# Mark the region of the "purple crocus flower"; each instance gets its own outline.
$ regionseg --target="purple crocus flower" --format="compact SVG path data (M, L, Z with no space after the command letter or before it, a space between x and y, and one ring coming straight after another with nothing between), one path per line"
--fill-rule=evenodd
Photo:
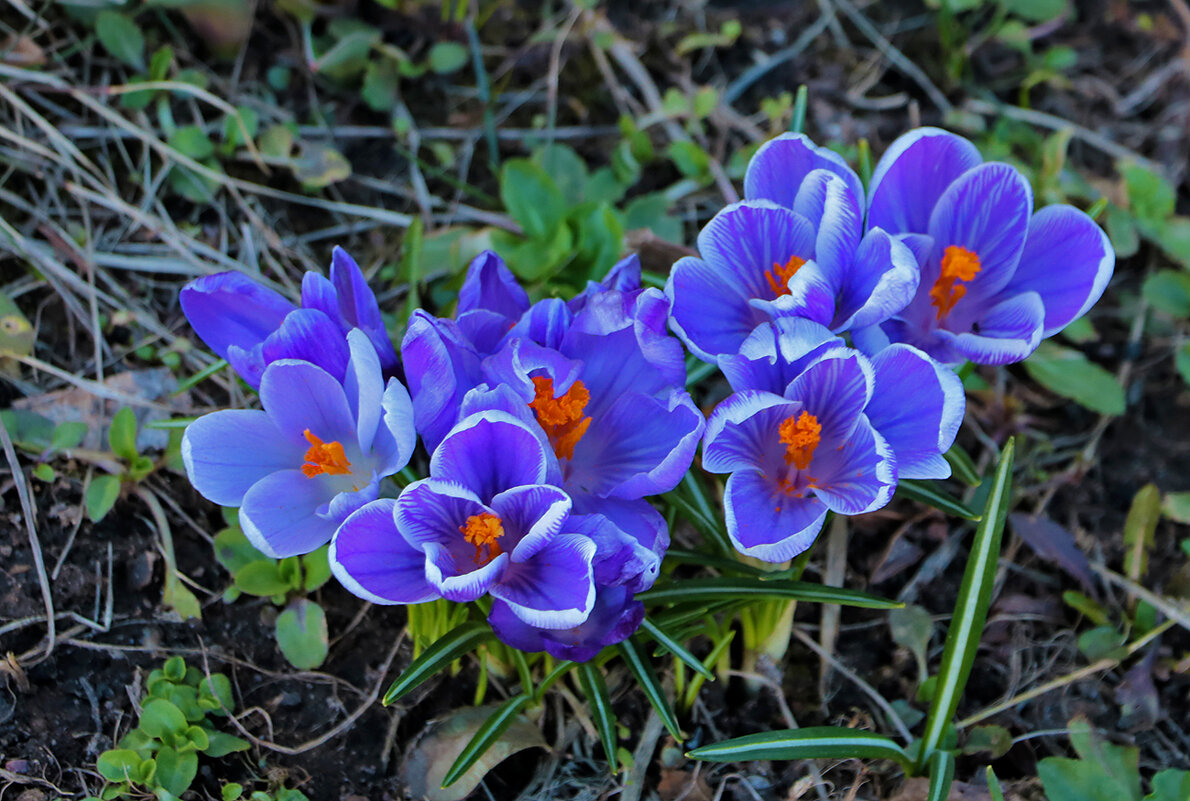
M1008 364L1028 357L1043 338L1053 335L1086 312L1102 294L1114 270L1114 252L1105 234L1085 213L1069 205L1052 205L1034 213L1032 191L1027 181L1015 168L1003 163L983 163L975 146L963 138L936 128L920 128L897 139L879 162L872 177L867 212L868 224L900 235L916 254L921 276L915 297L896 317L854 334L857 344L872 353L892 342L909 342L944 363Z
M769 562L783 562L808 548L818 534L828 511L850 515L870 512L887 504L898 480L894 450L865 414L873 398L875 375L871 363L856 350L831 347L812 360L779 394L764 389L747 389L734 393L717 407L708 421L703 453L703 468L713 473L729 473L723 500L728 533L735 547L743 553ZM802 343L784 343L791 352L807 351Z
M592 562L597 547L593 539L576 532L568 517L572 501L561 488L547 483L548 455L536 433L519 420L497 411L470 415L451 430L431 456L430 477L407 486L396 500L379 500L365 506L343 522L330 548L330 562L335 575L351 592L378 603L418 603L436 597L467 603L488 594L525 625L543 629L566 629L585 623L595 603L595 587Z
M530 652L546 651L556 658L584 663L597 655L605 646L618 643L626 639L638 629L644 617L644 605L633 598L632 592L622 585L598 588L593 609L584 623L567 629L547 629L530 626L517 616L509 605L499 602L494 604L488 619L494 631L502 641L523 651Z
M707 362L734 352L757 325L781 317L803 317L838 331L877 324L902 309L915 294L918 278L912 251L880 228L863 229L863 186L838 155L815 146L803 135L785 135L764 145L750 162L745 181L747 200L726 207L698 235L699 258L686 257L675 263L665 289L672 303L672 326L694 354Z
M329 541L340 523L354 510L377 498L380 480L400 470L407 462L416 443L411 402L404 386L395 378L384 384L379 358L367 335L358 329L347 333L349 357L342 379L307 361L283 359L268 364L260 383L261 410L222 410L203 416L188 426L182 441L182 457L191 483L208 500L227 507L239 507L239 523L251 543L264 553L277 558L309 553Z
M334 248L329 279L309 271L303 280L301 308L244 274L232 271L202 277L188 283L180 293L180 303L192 327L211 349L229 362L251 387L258 388L267 364L282 359L299 359L312 362L342 380L349 357L346 336L354 327L362 330L375 348L385 374L393 374L400 362L386 331L375 297L354 260L340 248Z
M869 359L872 372L872 396L863 413L893 451L899 479L938 479L950 476L950 467L943 455L953 444L965 411L965 394L957 374L920 351L904 344L894 344ZM743 344L738 354L720 357L719 366L734 391L759 390L780 395L810 365L826 353L855 354L842 340L817 323L796 318L784 318L758 327Z

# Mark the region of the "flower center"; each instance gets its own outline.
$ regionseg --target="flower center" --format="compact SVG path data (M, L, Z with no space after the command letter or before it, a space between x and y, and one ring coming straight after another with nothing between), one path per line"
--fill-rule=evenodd
M805 264L805 260L797 256L791 256L784 266L774 261L772 270L765 271L764 276L775 298L790 294L787 284L790 279Z
M937 307L937 319L941 320L945 318L961 298L965 296L967 288L962 282L971 282L981 269L980 259L975 253L959 246L951 245L946 248L942 261L940 274L929 294L933 305Z
M816 416L806 411L802 411L799 417L790 416L781 423L779 430L780 442L786 445L785 462L793 465L799 470L805 470L810 466L814 453L820 442L821 426Z
M504 534L501 518L494 514L485 512L478 515L469 516L464 524L458 528L463 535L466 542L474 546L476 550L474 561L479 567L487 564L503 552L499 545L498 541Z
M334 475L345 475L350 474L352 465L346 458L343 447L340 442L336 441L325 443L307 428L303 434L311 446L304 455L305 464L300 467L305 477L312 478L321 474Z
M528 405L534 412L537 420L546 433L558 458L572 459L574 449L589 427L592 418L582 416L591 396L581 380L576 380L565 394L559 397L554 397L553 379L549 377L533 377L536 398Z

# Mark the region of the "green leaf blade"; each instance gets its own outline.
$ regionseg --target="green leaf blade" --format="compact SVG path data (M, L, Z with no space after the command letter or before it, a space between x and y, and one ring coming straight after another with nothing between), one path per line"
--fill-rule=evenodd
M908 755L893 739L882 735L840 727L823 726L771 731L749 735L694 749L687 754L688 758L718 762L740 762L760 760L792 760L816 758L872 758L889 759L907 767L910 762Z
M622 657L664 725L678 742L682 742L684 738L675 714L666 696L660 681L639 641L635 637L622 641L618 647Z
M610 696L600 668L589 661L578 666L580 683L590 705L590 710L601 740L610 769L614 773L618 771L616 721L614 712L611 707Z
M946 727L954 716L963 689L970 674L990 604L1005 523L1011 506L1014 440L1010 439L1002 451L980 524L977 528L962 581L954 615L948 631L936 688L926 720L919 760L919 767L939 748Z
M638 599L650 604L673 603L703 603L728 600L767 599L789 599L809 602L830 603L873 609L892 609L902 607L901 603L858 591L791 580L765 580L731 577L711 577L667 582L637 595Z
M495 639L494 635L486 622L470 621L457 626L434 643L412 662L403 674L396 679L385 694L383 704L387 706L407 694L432 676L443 670L456 659Z
M534 700L532 696L522 693L509 699L499 706L487 720L483 723L463 749L444 776L441 787L446 788L458 781L500 738L513 722L518 714Z

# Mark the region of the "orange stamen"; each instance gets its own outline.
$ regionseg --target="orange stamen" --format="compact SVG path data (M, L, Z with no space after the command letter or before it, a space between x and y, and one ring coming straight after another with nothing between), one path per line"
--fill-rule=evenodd
M774 261L773 269L765 271L764 276L775 298L789 294L788 281L805 263L805 259L792 255L784 266Z
M465 541L477 548L474 560L480 566L487 564L503 552L497 541L504 535L501 518L494 514L485 512L478 515L469 516L464 525L458 528L464 536Z
M821 427L816 416L803 410L798 417L791 416L782 422L779 429L780 442L786 445L785 463L794 465L799 470L805 470L810 466L814 453L820 442Z
M311 446L304 455L305 464L300 467L305 477L312 478L320 474L337 475L343 475L350 474L352 465L347 459L342 445L337 441L325 443L307 428L303 434Z
M965 296L967 289L963 284L957 282L971 282L981 269L981 262L976 253L959 246L951 245L946 248L942 261L940 274L929 294L933 305L938 308L937 319L941 320L947 316L961 298Z
M553 379L549 377L533 377L536 398L528 405L534 412L537 420L545 431L558 457L568 459L572 458L574 449L590 425L591 418L582 416L591 396L581 380L576 380L565 394L559 397L554 397Z

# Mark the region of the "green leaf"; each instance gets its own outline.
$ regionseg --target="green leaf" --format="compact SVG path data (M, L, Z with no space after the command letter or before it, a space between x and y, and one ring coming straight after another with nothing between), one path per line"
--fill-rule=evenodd
M642 622L641 628L661 646L672 654L690 668L707 680L714 681L716 677L701 661L683 646L667 632L646 617Z
M1136 254L1139 249L1139 235L1134 219L1129 212L1114 205L1108 205L1105 219L1106 229L1114 249L1118 258L1125 258Z
M234 698L230 681L227 676L221 673L214 673L208 677L204 676L199 683L198 690L201 697L209 700L214 703L210 711L221 713L223 709L230 711L234 709Z
M1190 492L1173 492L1165 495L1162 502L1162 513L1166 518L1182 524L1190 524Z
M563 197L572 206L587 200L585 194L589 178L586 164L570 146L554 143L544 147L535 154L533 159L550 177Z
M76 421L68 421L57 425L54 429L49 448L54 451L63 451L78 447L83 440L88 430L87 424Z
M937 509L947 514L966 519L976 521L980 519L980 514L961 501L938 488L937 483L932 481L927 481L903 479L897 483L896 493L900 495Z
M423 652L393 683L385 694L383 704L388 705L399 699L431 677L444 670L456 659L495 639L490 627L486 622L471 621L465 622L446 633Z
M683 176L705 182L710 182L710 167L711 157L703 148L693 142L679 140L670 144L667 154L678 170Z
M1142 287L1142 295L1154 308L1178 318L1190 318L1190 275L1183 271L1165 269L1150 275L1145 281Z
M97 37L109 54L131 67L143 71L146 67L144 58L145 40L139 27L131 17L114 10L107 9L99 12L95 19L95 30Z
M596 725L611 772L618 772L616 720L601 669L592 662L586 662L578 665L580 683L589 705L592 719Z
M84 497L84 504L90 521L96 523L103 519L114 505L119 496L122 482L118 476L108 475L100 475L93 478L86 490Z
M504 163L500 180L500 197L509 213L531 239L548 240L554 237L556 229L561 225L568 207L558 187L542 167L526 159L510 159Z
M445 788L455 783L498 741L524 708L532 702L532 696L523 693L510 698L499 706L478 729L449 768L443 779L441 787Z
M111 782L134 780L138 778L142 760L135 750L124 749L114 749L102 752L97 761L96 768L103 778Z
M242 785L237 783L232 782L222 786L220 792L221 801L238 801L242 794L244 789Z
M998 759L1008 752L1012 745L1012 737L1010 732L1002 726L995 725L975 726L971 731L963 747L963 754L989 753L992 759Z
M114 416L108 432L109 445L112 453L126 460L133 460L138 454L136 443L137 426L134 411L128 407L122 407Z
M1138 491L1134 497L1124 524L1124 542L1126 549L1124 560L1125 573L1135 581L1140 581L1147 573L1149 553L1155 543L1155 530L1161 515L1161 501L1160 492L1154 484L1147 484Z
M1135 164L1125 164L1120 167L1120 171L1123 176L1131 211L1140 220L1152 223L1161 222L1173 214L1176 200L1175 188L1164 177Z
M279 562L266 558L249 563L238 570L234 576L235 587L246 594L262 597L270 597L287 593L290 589L290 585L281 574L279 568Z
M288 126L279 124L268 128L259 137L258 146L263 156L275 159L289 159L294 143L294 133Z
M278 644L284 656L296 668L306 670L317 668L324 662L328 654L329 640L325 613L319 604L305 599L296 599L277 618L275 631Z
M45 463L37 465L33 470L33 476L43 482L52 482L56 477L56 472L52 466Z
M658 677L639 642L634 636L621 642L618 647L620 654L663 723L678 743L684 740L679 724Z
M928 791L926 801L945 801L949 796L955 773L955 757L952 752L940 750L934 752L929 761L928 772L929 780Z
M250 749L251 745L247 740L224 732L211 730L207 732L210 746L203 752L209 757L218 758L230 753L246 751Z
M1176 353L1175 358L1175 367L1185 383L1190 384L1190 343L1186 343L1181 346Z
M1014 459L1014 440L1009 439L1002 451L987 499L981 521L976 530L946 640L936 687L927 716L917 765L923 765L939 747L946 729L953 717L971 670L988 613L1005 522L1012 505L1012 470Z
M1125 634L1114 626L1109 624L1097 626L1080 634L1077 641L1077 646L1090 663L1106 658L1122 657L1127 653L1123 646L1127 638Z
M1108 415L1120 415L1126 410L1125 394L1114 376L1103 368L1087 359L1081 352L1059 346L1050 342L1044 342L1024 363L1027 372L1034 380L1059 396L1073 400L1093 411Z
M1160 225L1156 233L1156 240L1158 244L1166 253L1179 262L1185 267L1190 268L1190 217L1180 216L1173 216Z
M971 456L956 443L943 455L951 466L955 478L968 486L977 487L982 483L982 479Z
M197 161L202 161L215 154L215 146L203 128L193 125L178 127L168 138L169 146L186 156Z
M396 65L390 59L370 61L367 65L362 86L360 92L361 99L373 110L379 112L387 112L392 110L397 102L399 86L399 76Z
M788 599L810 602L839 604L864 608L881 609L900 608L901 603L858 591L821 585L808 582L784 580L762 580L732 577L709 577L666 582L635 596L640 600L653 604L670 603L703 603L726 600Z
M442 41L434 44L430 49L427 56L427 61L431 70L438 74L447 74L455 72L465 66L469 59L468 49L460 43L448 41Z
M681 220L668 214L669 200L662 191L636 197L628 203L623 212L624 227L626 230L647 229L666 241L679 244L683 241Z
M216 559L228 572L234 575L247 565L254 562L266 560L272 562L252 545L237 526L223 529L216 534L213 545Z
M1190 771L1171 769L1166 769L1156 773L1151 782L1153 792L1146 796L1144 801L1183 801L1190 798Z
M303 142L300 149L300 155L293 161L292 168L295 178L309 188L318 189L346 179L352 174L351 164L339 151L327 145Z
M743 762L764 760L837 759L858 758L889 759L907 767L911 764L908 754L891 738L873 733L841 727L822 726L779 730L748 735L693 749L687 753L687 758L718 762Z
M153 738L162 739L171 734L180 735L186 730L188 724L185 716L179 708L172 702L160 698L156 698L146 702L143 706L138 726L143 732Z
M173 682L180 682L184 680L187 671L187 667L184 658L180 656L175 656L166 660L162 667L162 675L167 679Z
M316 590L325 584L331 577L331 571L328 560L329 544L301 557L303 580L303 587L308 593Z
M1047 798L1051 801L1141 801L1141 791L1137 748L1116 746L1103 741L1095 735L1086 719L1079 716L1070 722L1070 739L1080 757L1076 759L1049 757L1041 760L1036 767Z
M171 747L163 747L156 753L156 779L158 784L174 796L180 797L190 786L196 776L198 763L197 754L193 751L180 752Z

